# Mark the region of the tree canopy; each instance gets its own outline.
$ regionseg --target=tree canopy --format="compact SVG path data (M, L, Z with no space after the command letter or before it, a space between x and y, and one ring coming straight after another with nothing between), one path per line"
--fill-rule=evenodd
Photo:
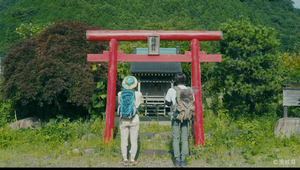
M253 26L248 20L232 21L222 24L220 29L223 31L223 38L220 43L221 43L222 62L215 65L209 71L212 78L209 82L211 89L223 92L224 106L234 117L243 115L244 116L263 115L263 114L271 111L274 103L279 100L278 95L280 92L280 85L282 78L282 72L280 68L280 58L276 49L280 44L278 39L276 39L276 33L274 29L261 26Z
M99 27L93 26L89 26L83 23L78 22L66 21L61 20L56 22L39 35L10 45L10 49L7 53L7 55L3 60L3 84L2 82L3 97L9 99L13 99L17 113L21 117L34 115L43 118L50 117L57 114L61 114L71 117L82 116L87 115L87 106L92 103L92 96L100 79L107 79L106 75L108 64L102 63L95 65L98 69L91 70L93 63L87 62L86 57L87 53L100 53L107 48L108 42L87 41L85 36L86 30L99 29Z
M67 20L83 22L89 25L101 25L104 29L115 30L139 30L144 29L146 25L150 28L156 30L178 29L181 30L218 30L221 24L230 19L237 21L241 15L250 19L251 23L255 25L261 25L274 28L278 32L277 38L281 40L281 46L277 49L283 52L289 50L298 51L300 47L296 47L300 40L299 32L300 18L300 9L294 8L292 0L225 0L183 0L155 0L151 1L137 0L74 0L70 1L64 0L59 1L47 0L0 0L0 53L4 54L6 51L4 47L9 44L17 41L21 37L13 33L15 29L21 26L21 24L46 24L58 20Z
M4 80L2 87L5 98L13 100L17 113L24 116L35 115L49 116L64 113L68 115L80 115L99 113L99 109L103 112L106 84L107 63L86 63L86 53L100 53L108 48L107 43L99 42L86 42L85 31L89 29L124 30L186 30L223 31L223 40L214 42L200 42L200 50L210 54L222 54L222 63L201 63L201 80L203 87L203 98L223 94L224 108L229 109L235 117L239 111L260 115L264 112L269 112L272 104L277 105L280 97L280 88L281 76L288 80L298 81L299 69L297 64L298 56L288 54L298 54L300 47L296 46L300 42L299 24L300 9L293 8L293 1L289 0L200 0L155 0L151 1L135 0L74 0L70 1L36 0L0 0L0 55L6 54L4 61ZM186 41L161 41L161 48L180 46L180 53L190 50L190 44ZM118 42L118 48L126 53L132 53L133 46L146 47L147 42ZM130 63L118 63L118 76L117 91L119 88L120 80L129 74ZM188 86L190 81L190 63L182 63L183 70L187 75ZM263 107L262 103L267 103L268 107Z

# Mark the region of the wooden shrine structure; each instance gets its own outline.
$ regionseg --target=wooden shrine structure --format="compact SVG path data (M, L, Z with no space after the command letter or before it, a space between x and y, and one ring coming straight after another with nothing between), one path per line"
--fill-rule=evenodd
M217 41L222 39L222 31L163 31L141 30L87 30L86 32L87 40L92 41L109 41L109 51L103 51L103 54L87 54L87 61L100 62L109 62L108 74L107 91L106 112L104 136L104 143L109 143L113 136L115 111L115 110L117 67L117 62L190 62L191 64L192 87L199 89L199 92L195 94L195 101L194 103L195 107L194 130L195 146L204 145L203 116L200 69L200 62L221 62L221 55L206 55L204 51L199 51L199 41ZM159 41L190 41L190 51L187 51L183 54L160 54ZM123 51L118 51L118 41L148 41L148 54L124 54Z
M147 116L167 115L170 111L170 107L165 104L165 96L169 88L173 87L175 73L182 72L181 63L179 62L132 62L129 72L137 78L138 82L137 89L142 93L144 100L144 107L145 111L144 115ZM160 54L179 54L179 45L175 48L160 48ZM133 48L133 54L148 54L148 48L137 48L135 45Z

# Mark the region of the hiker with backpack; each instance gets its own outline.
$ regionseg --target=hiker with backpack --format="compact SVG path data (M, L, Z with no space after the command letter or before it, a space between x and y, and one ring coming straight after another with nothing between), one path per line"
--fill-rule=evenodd
M134 89L137 85L137 79L133 76L128 76L123 79L122 84L122 85L124 89L118 93L118 102L119 104L117 113L120 117L119 125L121 138L121 142L122 164L125 165L137 165L137 160L136 162L135 158L137 152L138 144L138 140L139 122L140 122L137 109L142 102L143 104L143 100L142 93L134 90ZM128 137L130 133L130 137L131 147L129 152L130 154L130 159L129 161L127 155Z
M193 118L194 114L194 97L193 90L189 87L185 86L186 75L182 72L175 75L175 81L177 86L169 89L165 98L166 100L166 105L170 106L172 113L171 118L173 142L173 146L174 158L175 158L174 163L175 166L186 166L187 164L186 158L188 153L189 122ZM182 142L181 149L181 153L180 150L180 135L181 137L181 144ZM181 136L180 134L181 131Z

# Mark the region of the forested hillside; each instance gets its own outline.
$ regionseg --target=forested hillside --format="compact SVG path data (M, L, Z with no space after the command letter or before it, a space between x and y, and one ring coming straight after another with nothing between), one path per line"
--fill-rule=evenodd
M292 0L200 0L153 0L149 1L139 0L29 0L0 0L0 54L4 54L6 50L4 46L17 41L21 37L15 33L16 28L20 27L21 24L43 24L59 20L64 20L79 21L91 25L101 25L103 29L118 30L139 30L143 29L154 30L211 30L209 31L219 30L220 24L230 19L236 20L241 16L247 17L255 25L261 25L274 28L278 33L277 37L281 40L280 51L283 52L289 50L293 50L300 40L300 9L294 9Z
M0 163L0 167L121 167L120 128L112 128L111 143L106 144L107 122L117 125L119 119L106 119L106 104L113 105L108 98L107 90L110 62L87 62L87 54L100 54L109 48L109 41L87 41L86 30L180 30L203 31L222 31L222 39L218 41L199 41L199 48L207 54L221 54L222 62L201 62L200 68L201 87L191 84L191 62L181 62L182 71L187 75L186 86L192 86L197 91L201 88L201 96L194 99L201 100L202 107L195 109L197 113L190 125L187 160L190 167L300 167L299 129L281 128L287 130L291 136L277 136L278 121L286 110L283 105L283 87L286 83L298 88L300 80L300 9L293 8L293 0L0 0ZM150 124L140 123L137 157L139 163L136 167L173 167L174 152L172 149L173 139L168 137L173 127L160 125L158 114ZM122 79L129 74L130 62L117 62L116 95L122 88ZM167 48L180 47L180 54L190 50L191 41L160 41L160 47ZM133 52L133 46L147 47L147 41L119 41L117 48L127 54ZM287 119L280 119L288 125L296 127L300 114L300 106L289 106ZM195 128L202 129L205 137L205 146L194 146ZM39 127L35 124L31 127L23 128L29 117L36 117L45 122ZM146 101L137 109L140 116L145 118Z
M210 54L222 54L222 63L201 63L201 72L202 95L205 106L209 105L206 99L212 99L210 106L216 113L220 110L226 109L232 117L249 117L260 116L270 113L282 115L282 89L281 84L285 82L296 82L300 80L299 54L300 48L297 44L300 40L300 9L293 8L293 0L146 0L11 0L0 0L0 55L6 54L1 64L3 70L1 86L3 102L11 116L15 112L21 117L41 115L39 117L50 118L62 113L67 117L98 114L104 115L106 93L107 65L102 63L91 66L86 63L86 53L99 53L108 48L106 43L93 46L85 38L85 32L87 28L115 30L182 30L223 31L223 39L219 41L208 41L200 42L200 50ZM180 53L190 50L190 41L162 41L160 47L171 47L180 46ZM133 46L146 47L146 42L124 42L119 42L118 48L126 53L132 53ZM123 77L129 74L130 63L122 63L118 62L118 86ZM190 63L182 63L183 72L187 74L187 85L191 85L191 74ZM299 112L290 109L293 115L298 116ZM90 82L88 89L85 80ZM4 118L13 118L3 115Z

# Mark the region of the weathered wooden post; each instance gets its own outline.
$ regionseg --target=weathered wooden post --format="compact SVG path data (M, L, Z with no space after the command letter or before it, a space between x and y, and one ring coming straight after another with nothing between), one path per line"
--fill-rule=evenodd
M283 84L283 103L284 109L283 118L280 118L276 123L274 129L274 133L276 137L280 136L283 137L281 138L286 137L290 138L294 132L300 134L300 118L296 117L288 117L288 106L300 106L300 83L285 83L287 84Z
M287 116L288 110L287 106L300 106L300 83L288 83L283 85L283 98L284 114L285 119ZM296 87L291 87L291 86L295 86Z
M195 134L195 146L204 145L203 118L202 100L201 91L200 62L221 62L221 55L205 55L205 51L199 51L199 41L214 41L222 39L222 31L150 31L142 30L132 31L110 30L89 30L86 32L87 40L94 41L110 41L109 51L103 51L103 54L87 54L87 61L109 62L107 94L106 111L106 117L104 139L104 143L109 143L112 137L114 125L114 115L116 87L116 78L117 62L187 62L191 62L192 82L192 86L197 86L200 91L195 96L195 120L194 124ZM117 41L147 41L149 36L158 36L159 40L180 41L191 41L191 51L187 51L182 55L169 55L167 54L161 55L157 53L158 49L155 49L155 53L146 55L144 54L123 54L123 51L117 51Z

